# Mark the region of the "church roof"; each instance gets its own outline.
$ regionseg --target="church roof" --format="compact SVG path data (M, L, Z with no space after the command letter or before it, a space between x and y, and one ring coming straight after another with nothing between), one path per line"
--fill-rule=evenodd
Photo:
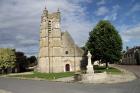
M75 44L74 41L69 33L70 32L65 31L67 32L62 32L62 38L64 42L64 43L68 43L67 42L72 46L76 45ZM68 44L66 44L66 45L67 45Z
M67 32L62 32L62 37L63 43L63 47L70 47L68 48L72 47L70 48L75 48L75 56L83 56L84 52L84 51L75 44L74 41L69 33L70 32L65 31Z

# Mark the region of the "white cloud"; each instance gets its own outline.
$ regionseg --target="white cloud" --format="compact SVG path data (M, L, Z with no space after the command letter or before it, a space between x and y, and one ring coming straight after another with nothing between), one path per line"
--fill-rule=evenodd
M140 24L138 24L134 26L130 26L122 25L121 28L122 31L121 34L124 42L130 42L132 40L140 40Z
M139 3L135 3L137 4L134 4L130 10L126 13L126 16L130 15L136 12L139 12L140 10L140 4Z
M136 4L131 8L130 12L135 12L140 11L140 4Z
M45 4L44 5L44 0L2 0L4 1L0 3L0 14L1 12L0 19L0 47L10 47L8 46L14 47L18 50L23 51L26 53L37 53L39 45L38 46L39 40L39 28L41 16L41 14L44 8ZM91 29L89 28L91 28L93 24L86 20L86 10L85 12L86 7L81 6L80 2L81 3L88 3L92 1L90 0L48 0L46 5L49 12L53 12L57 11L58 8L60 8L62 21L61 23L62 27L62 31L66 30L70 32L71 35L74 39L77 45L83 45L86 41L88 37L88 34Z
M119 5L115 5L111 8L113 9L111 10L109 15L105 16L104 19L107 20L115 21L116 20L118 15L118 11L121 7Z
M117 12L113 13L110 15L105 16L104 20L105 19L106 20L110 20L115 21L117 18L117 13L115 13Z
M109 11L107 7L103 6L102 6L98 8L96 12L95 12L97 16L101 16L107 14Z
M94 1L92 0L86 0L88 4L89 3L92 3Z
M121 8L120 5L116 4L118 5L114 5L113 8L113 10L111 11L116 12Z
M105 0L101 0L96 4L99 5L104 5L106 3Z
M15 47L14 44L9 43L7 44L1 44L0 46L1 48L5 48L9 47L7 48L14 48ZM6 46L7 46L7 47L6 47Z
M124 32L125 35L135 39L136 38L140 38L140 24L137 25L131 28L127 29L128 30Z

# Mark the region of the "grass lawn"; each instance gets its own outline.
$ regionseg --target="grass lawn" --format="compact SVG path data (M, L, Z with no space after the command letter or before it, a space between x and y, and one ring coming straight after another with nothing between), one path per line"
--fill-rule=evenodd
M32 78L40 78L50 80L61 78L66 77L74 76L74 72L69 72L55 73L47 73L33 72L33 74L29 74L21 75L22 74L18 75L13 75L8 77L17 77ZM95 73L101 73L105 71L109 74L121 74L123 73L119 70L115 68L111 67L110 66L107 70L105 67L106 66L94 66Z
M69 72L55 73L43 73L37 72L33 72L33 74L22 75L18 75L10 76L11 77L18 77L31 78L40 78L50 80L61 78L65 77L69 77L74 75L74 72Z
M109 74L122 74L122 72L118 69L111 67L110 66L107 70L105 67L106 66L94 66L95 72L98 72L96 73L100 72L104 72L105 71Z

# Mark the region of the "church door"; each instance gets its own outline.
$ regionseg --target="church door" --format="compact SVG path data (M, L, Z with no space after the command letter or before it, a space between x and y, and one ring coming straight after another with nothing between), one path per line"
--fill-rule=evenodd
M65 71L70 71L70 66L71 65L67 64L65 66Z

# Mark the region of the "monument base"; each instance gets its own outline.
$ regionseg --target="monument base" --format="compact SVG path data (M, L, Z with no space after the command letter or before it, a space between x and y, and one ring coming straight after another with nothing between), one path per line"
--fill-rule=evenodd
M107 73L105 72L103 73L93 73L83 74L82 77L82 81L80 82L90 83L94 83L99 82L97 83L101 82L107 78Z
M86 70L87 74L94 74L94 70L92 64L91 66L87 66L87 72Z

